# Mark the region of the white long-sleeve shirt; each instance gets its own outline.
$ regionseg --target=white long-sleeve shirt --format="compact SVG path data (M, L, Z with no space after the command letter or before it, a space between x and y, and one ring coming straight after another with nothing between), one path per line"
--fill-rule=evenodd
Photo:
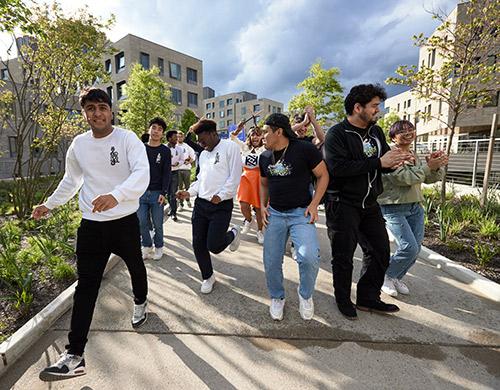
M167 142L166 146L169 147L171 154L171 166L172 164L171 171L173 172L179 170L179 168L183 161L183 149L176 144L173 148Z
M139 206L139 199L145 191L149 183L149 165L144 144L139 139L135 133L114 126L112 133L103 138L95 138L90 130L75 137L67 152L65 175L54 192L45 202L45 206L52 209L67 202L81 189L79 196L79 206L85 219L97 221L107 221L121 218L136 212ZM112 194L118 202L117 206L106 211L100 212L92 212L93 207L92 202L98 195Z
M180 170L191 170L192 164L192 163L187 163L184 161L191 157L193 163L196 159L196 155L194 151L190 146L183 142L184 143L178 143L177 146L181 149L183 153L182 160L178 168Z
M200 153L199 160L200 170L196 181L192 183L188 191L191 196L197 196L206 200L211 200L213 196L218 195L221 200L232 199L236 193L239 184L242 171L242 163L239 146L235 143L228 140L222 139L212 151L205 150Z

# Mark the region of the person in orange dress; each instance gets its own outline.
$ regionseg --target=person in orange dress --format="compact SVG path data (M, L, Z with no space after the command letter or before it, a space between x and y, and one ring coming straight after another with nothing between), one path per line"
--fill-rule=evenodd
M239 144L241 149L241 153L244 167L237 195L241 211L245 219L242 231L242 234L247 234L250 230L253 217L252 214L252 208L255 213L258 227L257 235L257 239L260 244L264 243L263 225L260 212L260 197L259 193L260 183L260 176L258 160L261 153L265 150L262 140L263 138L261 130L258 126L251 127L247 135L246 142L241 141L237 136L244 127L245 121L241 121L238 125L237 129L230 134L231 140Z

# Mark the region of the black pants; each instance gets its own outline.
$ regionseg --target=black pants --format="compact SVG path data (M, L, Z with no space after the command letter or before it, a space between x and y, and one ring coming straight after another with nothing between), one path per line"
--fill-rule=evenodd
M326 213L328 232L331 245L333 282L335 297L338 302L350 302L350 297L353 267L353 256L358 242L363 251L363 264L360 278L357 284L357 302L368 300L376 300L380 298L380 290L383 284L385 272L389 264L390 256L389 241L384 220L378 205L365 209L358 208L335 201L326 201Z
M196 198L192 214L192 227L193 245L194 253L204 280L209 278L213 273L212 263L211 261L210 252L217 254L223 251L234 239L234 234L228 230L232 214L233 204L233 199L223 201L216 205L204 199Z
M142 257L140 240L139 221L136 213L119 219L105 222L100 222L82 219L77 235L77 248L76 246L78 282L75 290L71 321L71 329L68 337L69 343L66 347L71 354L83 355L84 350L104 270L111 253L118 254L124 261L131 276L135 304L143 304L146 300L148 287L146 271Z
M178 189L178 171L172 171L171 173L169 186L168 193L168 201L170 206L170 210L169 215L174 216L176 216L177 208L177 204L176 193Z

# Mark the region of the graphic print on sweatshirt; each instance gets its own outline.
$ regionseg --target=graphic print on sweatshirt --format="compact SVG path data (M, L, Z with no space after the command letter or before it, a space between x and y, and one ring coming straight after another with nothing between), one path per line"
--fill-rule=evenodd
M114 146L111 147L110 156L110 164L113 166L119 163L119 156L117 151L116 151Z
M156 163L159 164L161 163L161 153L158 153L156 159Z
M363 140L363 151L366 157L370 157L377 156L377 147L374 141L370 138Z
M258 166L258 157L260 157L256 154L248 154L245 158L245 160L244 165L251 168Z
M215 160L214 161L214 165L215 165L220 162L220 157L219 152L216 152Z

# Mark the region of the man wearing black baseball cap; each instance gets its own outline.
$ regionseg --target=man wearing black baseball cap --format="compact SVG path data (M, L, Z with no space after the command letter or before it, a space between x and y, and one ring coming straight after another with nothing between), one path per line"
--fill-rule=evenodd
M267 284L271 299L270 311L271 319L282 321L285 301L282 266L288 235L295 247L297 255L296 260L299 266L300 282L298 289L300 315L305 320L311 320L314 314L313 293L320 262L319 245L315 224L318 218L317 208L328 184L328 172L320 152L309 142L298 140L291 127L288 117L278 112L267 117L263 128L264 134L264 144L267 150L260 155L259 164L261 172L261 212L263 221L266 227L264 242L264 264ZM317 188L313 197L310 188L312 174L317 177Z

